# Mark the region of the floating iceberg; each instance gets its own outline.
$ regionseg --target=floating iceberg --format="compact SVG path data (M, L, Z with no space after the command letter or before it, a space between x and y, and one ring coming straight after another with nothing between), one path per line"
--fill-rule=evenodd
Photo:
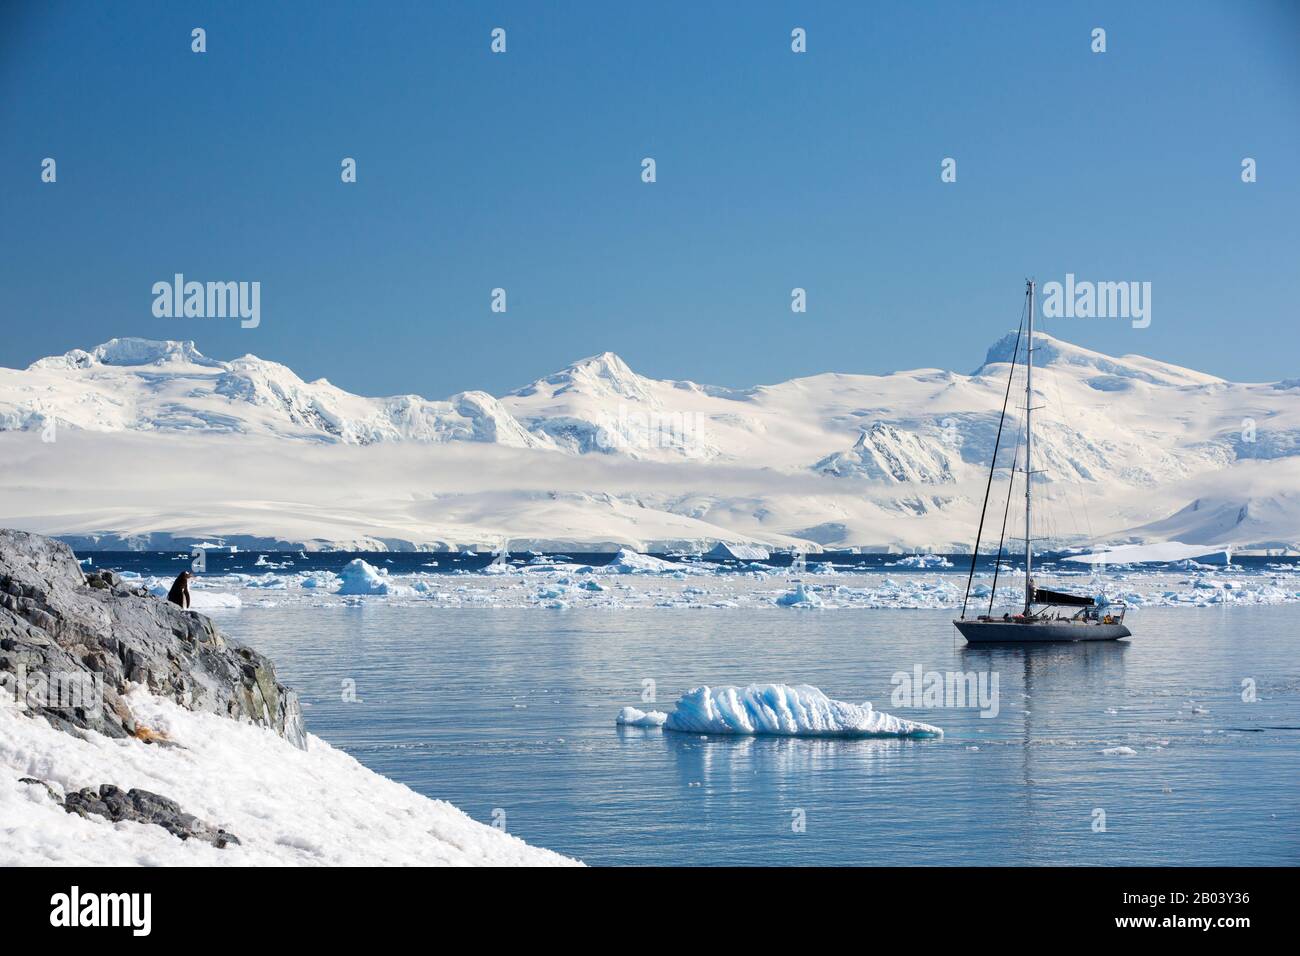
M775 599L776 604L783 607L796 607L805 608L818 607L822 605L822 600L816 593L808 591L802 583L796 585L795 589Z
M767 735L819 737L942 737L943 731L937 727L896 717L873 709L871 703L855 704L831 699L817 688L805 685L754 684L747 687L697 687L682 695L662 725L665 730L703 734Z
M668 573L680 570L679 565L648 555L640 554L625 548L620 550L612 561L601 569L610 573L633 574Z
M668 717L665 713L657 711L650 711L646 712L630 706L626 706L621 709L616 719L616 723L623 726L640 727L662 727Z
M759 546L732 543L718 542L712 549L703 555L704 559L714 561L725 560L764 561L769 559L770 555L767 549Z
M410 589L391 583L388 578L386 569L380 571L362 559L358 558L348 563L338 575L342 585L335 593L339 595L393 595L407 593Z
M891 566L928 569L933 568L950 568L954 565L941 555L927 554L925 555L913 555L903 558L896 562L891 563Z
M1190 545L1175 541L1167 541L1153 544L1139 545L1125 545L1108 548L1096 553L1065 556L1064 561L1104 565L1150 563L1170 563L1193 559L1202 564L1223 565L1231 564L1231 545Z

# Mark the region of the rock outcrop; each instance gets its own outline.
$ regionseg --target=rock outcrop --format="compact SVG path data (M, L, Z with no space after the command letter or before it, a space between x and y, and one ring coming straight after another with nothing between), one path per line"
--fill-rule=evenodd
M229 832L206 823L183 811L176 802L149 791L134 789L127 791L105 783L97 789L90 787L67 794L63 800L64 808L69 812L85 817L97 815L116 823L124 820L160 826L181 840L196 839L222 849L231 844L238 845L242 842Z
M307 748L298 696L279 682L268 658L224 636L207 617L152 596L143 588L128 585L110 570L84 575L70 547L51 537L0 529L0 689L13 690L30 712L42 715L55 727L89 729L114 737L148 737L148 728L138 727L122 697L133 683L192 710L210 712L268 727L298 747ZM54 692L73 678L83 678L96 692L71 699Z

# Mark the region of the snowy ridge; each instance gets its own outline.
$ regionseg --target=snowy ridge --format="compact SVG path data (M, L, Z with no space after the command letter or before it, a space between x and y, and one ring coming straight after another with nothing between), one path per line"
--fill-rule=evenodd
M376 399L354 395L322 379L307 383L285 365L248 355L225 363L203 356L192 343L124 338L114 339L89 351L77 350L33 363L26 371L0 370L0 430L40 429L48 423L92 431L185 432L252 435L364 445L379 442L408 441L426 442L471 441L527 448L551 448L551 442L526 430L489 394L479 391L462 392L442 402L411 395Z
M950 483L954 481L954 456L936 440L901 430L887 423L877 422L861 434L856 444L847 452L836 453L816 463L813 468L820 473L837 477L855 477L904 483Z
M926 368L880 375L829 373L741 390L649 378L606 351L498 398L476 390L433 401L413 394L369 399L252 355L224 362L203 356L193 343L122 338L0 372L0 518L15 526L76 537L81 546L129 541L158 548L197 537L224 536L249 546L431 548L484 544L507 536L530 548L706 549L721 539L770 547L959 550L969 546L996 433L1014 334L998 340L972 375ZM1139 356L1109 357L1042 333L1037 339L1035 458L1042 542L1061 546L1173 539L1272 548L1300 545L1300 499L1284 493L1300 480L1300 391L1286 383L1240 384ZM1017 425L1011 421L994 493L1002 493ZM81 488L79 474L93 448L98 473ZM177 435L184 435L185 456L175 455ZM66 493L40 486L39 474Z

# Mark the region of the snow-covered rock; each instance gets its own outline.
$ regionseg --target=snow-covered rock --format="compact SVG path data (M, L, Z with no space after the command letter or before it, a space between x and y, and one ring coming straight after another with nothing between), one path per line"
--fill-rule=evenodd
M202 614L181 609L106 570L85 575L67 545L40 536L0 529L0 848L0 866L252 865L555 865L575 862L534 847L370 771L353 758L305 732L296 693L279 683L269 659L227 638ZM48 683L58 676L62 691L51 695ZM70 678L82 678L73 695Z
M303 751L264 729L216 715L195 713L137 689L124 698L134 719L166 741L155 745L92 733L76 736L55 730L45 719L18 712L6 694L0 699L0 866L45 866L488 865L572 865L575 861L528 844L493 827L475 821L448 803L430 799L376 773L321 739L307 734ZM97 815L81 816L68 811L57 797L104 784L161 795L182 809L239 840L222 847L200 839L180 839L162 825L116 823Z
M860 434L856 443L850 450L832 454L814 464L814 470L833 477L853 477L894 482L930 484L951 483L955 481L954 464L961 460L956 450L931 437L913 433L884 422L876 422Z

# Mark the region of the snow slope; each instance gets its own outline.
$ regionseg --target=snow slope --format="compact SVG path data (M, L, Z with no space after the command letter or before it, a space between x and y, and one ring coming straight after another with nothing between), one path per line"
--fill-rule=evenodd
M647 377L605 352L497 398L472 390L438 402L415 396L372 398L353 395L323 380L305 382L285 366L248 355L225 363L202 355L192 343L120 339L0 372L0 520L13 526L77 537L78 545L182 546L204 536L255 546L446 547L489 543L508 536L516 547L706 547L719 540L775 546L950 550L968 546L977 521L1015 334L998 339L972 374L927 368L876 375L830 373L742 390ZM1109 357L1044 334L1037 341L1035 458L1041 521L1033 535L1059 545L1176 539L1279 548L1300 542L1300 499L1283 493L1300 479L1300 389L1292 382L1240 384L1139 356ZM1005 500L1006 467L1018 438L1014 420L1007 428L991 512Z
M447 802L431 800L364 767L354 759L311 734L306 752L266 730L219 716L189 711L139 690L127 698L135 718L165 734L174 745L147 745L136 739L114 739L88 731L80 737L54 729L43 719L21 715L9 694L0 699L0 866L49 865L101 866L418 865L572 865L576 862L475 821ZM236 835L242 843L219 849L198 840L181 840L157 826L69 815L41 786L18 782L23 777L42 779L66 792L107 783L159 793L176 801L185 811Z

